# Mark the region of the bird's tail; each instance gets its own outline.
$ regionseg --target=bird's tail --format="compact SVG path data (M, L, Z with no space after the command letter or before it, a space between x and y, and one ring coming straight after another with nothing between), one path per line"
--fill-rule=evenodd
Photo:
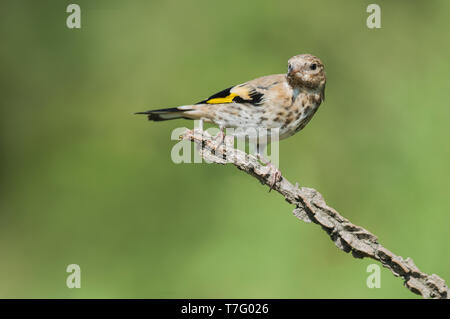
M134 114L144 114L148 116L148 120L153 121L162 121L175 119L186 118L191 118L186 116L186 111L192 110L192 106L182 106L178 107L153 110L142 112L138 112Z

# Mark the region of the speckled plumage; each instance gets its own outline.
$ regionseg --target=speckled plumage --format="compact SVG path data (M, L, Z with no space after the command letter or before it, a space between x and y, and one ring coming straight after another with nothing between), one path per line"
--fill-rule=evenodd
M320 59L312 55L305 54L294 56L288 60L288 73L265 76L229 88L219 92L204 100L195 104L164 109L152 110L137 114L146 114L151 121L162 121L180 118L198 120L209 122L219 125L221 132L219 136L223 142L224 128L233 128L231 135L247 137L252 144L256 144L256 153L261 162L264 158L263 155L265 146L275 138L282 139L289 137L304 128L316 112L323 100L326 81L324 66ZM271 183L271 190L281 177L281 172L270 161L266 161L272 172L273 179ZM228 135L230 130L225 130Z
M174 108L154 110L138 113L148 115L149 120L160 121L179 118L192 119L197 119L216 124L222 128L236 128L236 134L245 134L250 130L256 130L262 134L269 129L279 129L279 138L284 139L303 129L313 116L324 99L324 94L326 79L323 63L317 57L307 54L293 56L288 62L288 73L265 76L243 83L222 91L196 104L180 106Z

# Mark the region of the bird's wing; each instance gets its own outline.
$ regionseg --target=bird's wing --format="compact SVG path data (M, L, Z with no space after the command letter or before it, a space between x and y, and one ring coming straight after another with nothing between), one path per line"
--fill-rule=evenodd
M214 104L239 103L246 103L251 104L256 106L260 104L264 95L256 89L246 83L239 85L230 87L215 94L211 96L207 99L201 101L195 104Z
M255 106L259 106L262 104L266 94L269 89L273 86L281 82L280 75L272 75L270 76L262 77L245 83L230 87L215 94L206 99L199 102L196 104L215 104L238 103L242 103L249 104Z

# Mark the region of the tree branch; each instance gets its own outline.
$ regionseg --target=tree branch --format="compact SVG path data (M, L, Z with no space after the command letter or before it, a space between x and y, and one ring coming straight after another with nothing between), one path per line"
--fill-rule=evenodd
M377 237L365 229L352 223L326 204L321 194L313 189L291 184L285 177L275 184L273 189L285 197L286 201L295 206L293 213L296 217L308 223L312 222L321 226L338 248L346 252L351 252L354 258L368 257L378 261L395 275L404 279L404 284L409 290L426 298L446 299L450 297L450 291L442 278L435 274L429 275L419 270L409 257L405 259L394 254L379 243ZM241 170L255 177L263 184L270 185L272 171L267 166L263 166L255 157L233 147L233 140L230 136L225 138L225 143L220 144L206 132L196 131L186 131L180 138L194 142L197 146L201 155L206 161L221 164L231 163Z

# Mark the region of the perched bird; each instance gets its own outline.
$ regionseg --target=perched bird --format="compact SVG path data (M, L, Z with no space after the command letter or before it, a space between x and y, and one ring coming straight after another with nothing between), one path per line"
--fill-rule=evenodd
M277 130L279 139L284 139L303 129L313 116L325 97L324 93L326 81L324 66L320 59L310 54L295 55L288 60L288 67L287 74L278 74L265 76L228 88L213 95L206 99L194 104L135 113L139 114L146 114L151 121L162 121L182 118L185 119L200 120L216 124L220 127L222 140L225 128L236 128L236 134L245 135L251 130L256 130L260 136L266 134L270 142L273 130ZM254 141L257 145L257 156L262 159L262 153L266 145L258 144L258 141ZM276 172L271 188L281 176L280 171L274 167ZM271 165L270 161L266 164Z

